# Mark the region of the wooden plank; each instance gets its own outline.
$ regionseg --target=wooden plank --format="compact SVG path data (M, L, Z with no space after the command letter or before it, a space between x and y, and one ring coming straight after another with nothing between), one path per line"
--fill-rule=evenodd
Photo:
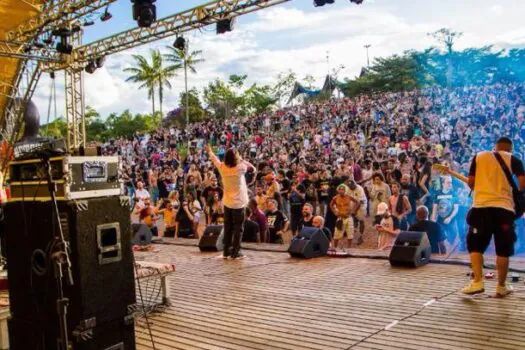
M173 305L164 312L151 316L153 331L158 349L300 350L345 349L409 350L429 349L472 350L482 349L501 350L520 349L525 342L523 313L525 308L521 299L513 296L504 300L488 299L466 304L454 292L466 282L465 267L457 266L431 265L416 269L393 269L387 262L379 260L325 258L309 260L290 259L285 253L250 251L244 261L225 261L215 258L217 254L201 254L194 247L174 246L162 246L159 254L140 254L141 258L176 263L178 272L168 278ZM137 326L138 350L152 349L146 329L142 326ZM145 294L155 293L157 284L142 285ZM494 281L488 281L487 288L494 288ZM383 329L390 324L395 325L387 330Z

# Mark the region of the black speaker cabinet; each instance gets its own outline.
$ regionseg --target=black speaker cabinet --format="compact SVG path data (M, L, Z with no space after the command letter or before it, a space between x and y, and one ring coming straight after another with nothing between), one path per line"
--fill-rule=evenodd
M431 252L431 246L427 234L424 232L419 232L401 231L396 240L390 254L389 259L391 265L394 266L418 267L426 264L430 262Z
M291 242L288 250L289 254L293 257L307 258L307 259L326 255L329 248L330 243L324 232L321 229L312 227L304 227L299 233Z
M91 339L84 342L73 349L112 349L109 345L98 345L97 334L105 334L104 327L111 328L115 333L122 334L122 339L128 339L133 332L133 325L119 328L128 318L128 306L135 304L135 294L133 258L131 250L129 200L121 196L71 201L58 202L60 222L66 239L70 244L73 285L69 285L63 278L64 295L70 300L67 312L68 328L71 341L75 338L72 334L92 333ZM40 347L26 347L28 337L32 337L47 345L44 349L54 349L59 335L59 324L56 302L58 295L57 280L55 276L55 264L51 258L56 242L53 238L59 233L52 202L27 202L8 203L5 208L5 228L7 240L7 253L11 311L12 315L10 334L11 350L36 349ZM122 342L128 345L122 349L134 349L134 340L115 340L113 346ZM110 344L114 338L103 336Z
M223 225L208 225L205 230L199 241L199 247L200 251L222 251L224 246L223 243L224 236L223 231Z

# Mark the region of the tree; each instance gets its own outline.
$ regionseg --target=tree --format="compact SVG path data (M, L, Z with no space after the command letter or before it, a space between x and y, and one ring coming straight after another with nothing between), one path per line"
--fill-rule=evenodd
M188 122L188 115L189 117L189 122L193 123L203 121L206 115L206 113L202 106L201 102L199 98L197 89L193 88L187 92L181 92L179 99L180 101L184 101L184 108L180 107L183 109L186 123Z
M289 70L288 71L279 73L277 77L277 82L272 88L272 93L275 97L280 103L282 105L281 101L285 98L287 99L291 93L297 80L296 74L293 71Z
M184 49L180 49L173 47L167 47L171 51L165 56L168 61L173 64L169 67L173 70L177 70L182 67L184 68L185 82L185 89L186 97L185 101L186 107L186 122L189 123L190 114L189 114L190 110L188 96L189 98L188 89L188 69L191 73L196 74L197 72L195 66L200 63L204 62L204 59L200 58L202 54L202 50L195 50L190 53L188 52L189 48L188 47L189 43L187 40Z
M133 55L134 60L135 58L136 67L126 68L124 71L132 74L125 80L140 84L138 89L147 89L148 93L148 98L152 100L152 113L155 114L155 89L157 82L157 77L155 71L155 63L153 62L150 64L147 59L143 56L139 55Z
M67 133L67 123L64 117L60 117L55 119L51 122L47 124L42 125L40 134L43 136L62 138L66 137Z
M244 91L243 96L244 107L245 113L255 112L256 113L261 113L265 111L278 100L276 98L272 92L272 88L268 85L260 86L254 83L251 87Z
M309 89L313 89L314 87L315 79L312 75L308 74L303 78L303 80L304 86Z
M426 34L436 39L440 43L444 45L446 49L448 54L452 54L453 50L453 45L455 44L456 40L460 38L463 34L462 32L457 32L447 28L443 28L431 33Z
M241 90L245 80L248 76L231 75L227 83L219 79L216 79L205 87L203 93L205 102L211 110L213 110L215 117L222 119L230 116L238 110L243 104L242 94L235 91Z
M159 97L161 120L163 116L163 110L164 88L165 86L171 90L172 86L169 80L170 79L176 76L176 71L181 67L174 65L164 66L164 60L159 50L152 51L152 58L155 78L156 84L159 90ZM153 112L153 116L155 116L155 112Z

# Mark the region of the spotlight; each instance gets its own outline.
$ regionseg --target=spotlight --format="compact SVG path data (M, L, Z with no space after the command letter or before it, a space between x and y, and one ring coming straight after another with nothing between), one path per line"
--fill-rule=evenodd
M106 10L102 16L100 18L101 21L104 22L110 20L112 18L112 14L108 12L107 8Z
M233 17L234 18L229 18L218 21L216 25L216 32L217 34L221 34L232 31L234 27L235 18Z
M326 4L333 4L335 0L314 0L314 6L317 7L324 6Z
M85 21L83 24L83 26L91 26L95 24L95 22L93 21Z
M60 37L60 41L56 46L56 50L61 53L64 54L70 55L71 54L73 49L72 45L69 44L68 40L68 36L64 35L63 35L61 36Z
M177 37L173 44L174 47L179 50L184 50L186 45L186 40L181 36L182 37Z
M362 4L364 0L350 0L351 3L354 3L358 5Z
M54 40L52 36L50 34L49 36L42 40L42 42L48 45L52 45L54 42Z
M91 60L85 68L85 71L90 74L92 74L96 71L97 67L95 61L93 60Z
M105 56L99 56L101 57L97 57L94 62L97 68L102 68L105 62Z
M36 48L41 49L45 47L46 46L42 43L38 42L34 42L33 46Z
M152 23L156 21L156 7L153 3L157 0L130 0L133 4L133 19L137 21L139 27L150 27Z

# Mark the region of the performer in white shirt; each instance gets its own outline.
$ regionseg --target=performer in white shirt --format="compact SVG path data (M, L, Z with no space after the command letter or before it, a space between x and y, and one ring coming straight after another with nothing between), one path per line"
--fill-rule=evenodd
M245 175L249 170L256 172L255 166L241 158L235 149L231 148L226 151L223 163L218 159L211 149L209 145L205 145L205 149L209 157L219 172L222 180L224 195L223 193L224 216L224 245L223 258L241 259L244 257L240 250L240 246L243 234L245 215L245 208L249 201L248 190L246 182Z

